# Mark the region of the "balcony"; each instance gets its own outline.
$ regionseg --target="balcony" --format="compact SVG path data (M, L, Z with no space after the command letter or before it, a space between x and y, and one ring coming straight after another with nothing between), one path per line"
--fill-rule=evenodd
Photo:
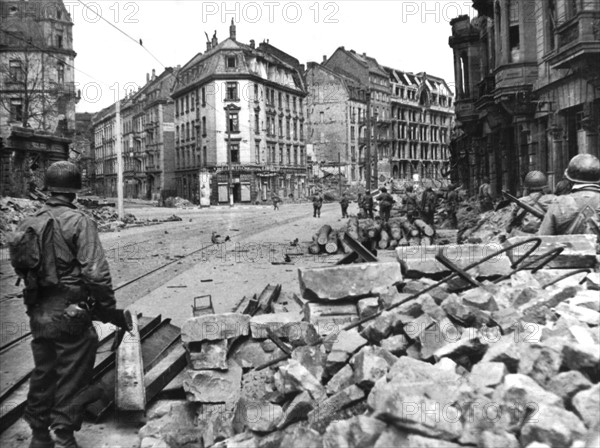
M550 66L554 69L567 69L576 66L580 68L598 68L600 57L600 10L594 11L582 11L574 18L559 26L557 30L557 47L556 54L549 60Z
M479 96L478 100L475 103L475 107L480 110L493 101L494 97L493 98L496 87L495 76L491 75L488 75L479 83L477 85Z

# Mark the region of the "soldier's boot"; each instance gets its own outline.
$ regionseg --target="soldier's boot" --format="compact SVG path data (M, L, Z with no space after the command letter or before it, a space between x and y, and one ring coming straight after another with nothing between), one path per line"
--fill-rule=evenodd
M54 431L55 439L55 448L79 448L79 447L74 436L74 432L72 430L64 429L58 429Z
M51 437L48 429L44 428L37 428L32 430L32 438L30 443L29 448L54 448L55 444Z

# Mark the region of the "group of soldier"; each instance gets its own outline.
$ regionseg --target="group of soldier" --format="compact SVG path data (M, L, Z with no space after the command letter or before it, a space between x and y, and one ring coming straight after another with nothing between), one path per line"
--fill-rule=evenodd
M592 233L600 236L600 161L596 156L589 154L581 154L572 158L564 174L564 179L557 183L554 192L550 192L545 174L539 171L531 171L524 177L524 185L527 190L525 195L515 202L509 224L506 230L509 235L527 234L550 235L561 235L583 233ZM485 212L494 208L494 203L488 179L484 180L478 191L478 197L481 211Z

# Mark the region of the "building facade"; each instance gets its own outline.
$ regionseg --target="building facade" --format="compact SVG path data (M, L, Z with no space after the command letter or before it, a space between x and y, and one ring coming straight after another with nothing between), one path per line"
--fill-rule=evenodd
M74 81L74 61L76 54L73 48L72 28L73 23L62 1L29 2L24 0L10 1L3 0L0 6L0 194L13 195L25 195L31 188L42 188L45 170L53 161L69 159L69 149L75 129L75 106L79 98Z
M449 172L449 139L451 130L454 125L454 96L444 80L424 73L413 74L380 65L374 58L339 47L329 59L325 58L322 64L310 63L306 75L307 87L309 91L308 112L309 134L317 159L332 164L341 159L342 172L351 183L366 184L370 166L371 188L403 181L418 181L426 179L441 180Z
M473 5L480 15L472 20L465 15L451 21L452 33L449 43L454 51L458 126L452 142L453 176L474 192L484 177L489 177L496 193L505 188L513 193L521 191L525 173L534 169L546 173L552 188L560 181L570 158L579 153L598 154L598 137L600 119L600 2L585 0L477 0Z
M176 69L167 68L163 73L157 76L154 70L146 78L146 84L136 92L132 92L120 102L121 145L123 161L124 197L154 200L176 195L174 179L174 102L169 96L176 77ZM92 119L95 160L95 192L100 195L112 197L117 196L116 113L116 103L95 114Z
M215 35L207 44L206 52L198 54L182 67L172 94L175 104L175 172L178 195L201 204L236 202L248 203L270 200L273 195L298 198L306 194L305 102L306 92L301 75L301 67L297 60L266 42L256 47L254 40L248 45L236 41L236 28L232 22L229 38L219 43Z

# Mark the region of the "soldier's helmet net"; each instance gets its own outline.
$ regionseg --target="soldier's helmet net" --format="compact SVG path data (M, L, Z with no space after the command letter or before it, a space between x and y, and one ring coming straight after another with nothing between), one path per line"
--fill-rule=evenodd
M525 186L531 189L541 189L547 186L547 179L545 174L540 171L530 171L525 177L524 184L525 182Z
M60 161L54 163L47 169L45 177L45 190L58 193L76 193L81 190L82 184L81 172L75 164L67 161Z
M591 183L596 184L600 183L600 160L592 154L579 154L571 159L565 173L565 177L572 182L577 183Z

